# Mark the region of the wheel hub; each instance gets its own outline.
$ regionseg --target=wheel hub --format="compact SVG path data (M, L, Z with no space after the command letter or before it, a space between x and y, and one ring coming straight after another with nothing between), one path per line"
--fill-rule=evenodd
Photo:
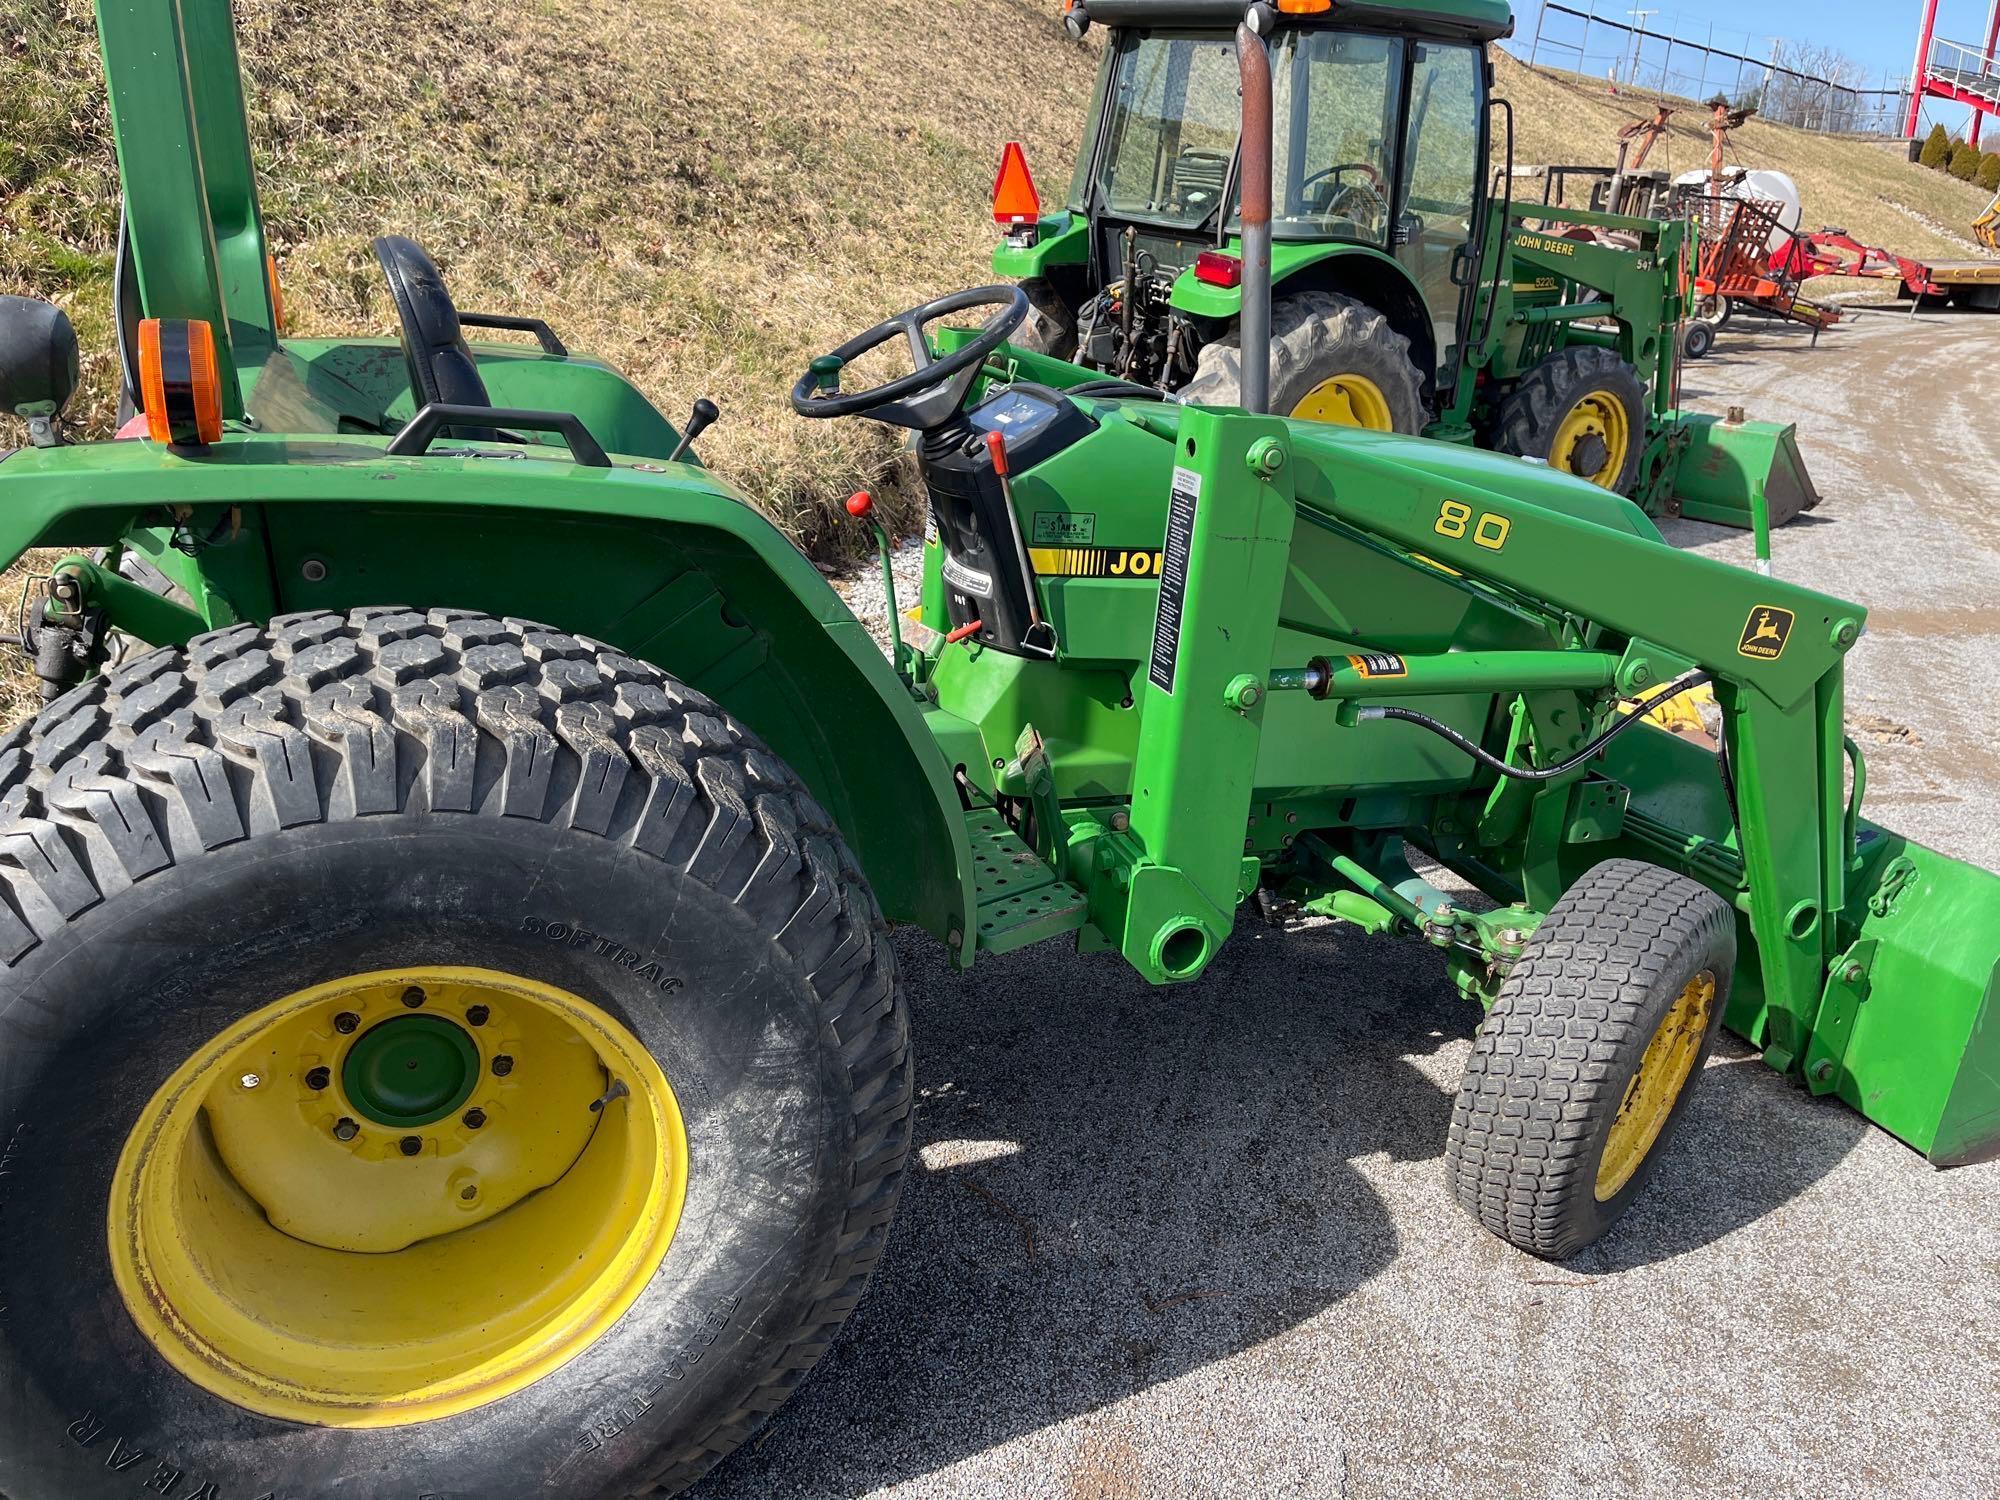
M1602 436L1591 431L1579 438L1571 449L1570 460L1570 471L1574 474L1588 478L1597 475L1605 468L1609 449Z
M352 1106L366 1119L385 1126L407 1128L429 1125L451 1114L469 1099L481 1075L479 1052L466 1030L441 1016L411 1015L386 1020L363 1034L350 1046L342 1066L342 1087Z

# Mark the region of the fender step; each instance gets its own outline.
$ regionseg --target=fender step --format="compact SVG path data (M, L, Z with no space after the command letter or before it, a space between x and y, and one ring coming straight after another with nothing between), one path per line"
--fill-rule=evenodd
M1066 882L1028 846L995 809L974 809L966 814L976 885L975 942L980 952L1003 953L1079 929L1086 921L1087 903L1084 894Z

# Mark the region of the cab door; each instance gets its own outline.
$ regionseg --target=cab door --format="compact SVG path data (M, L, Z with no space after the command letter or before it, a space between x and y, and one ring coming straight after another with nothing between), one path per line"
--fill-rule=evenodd
M1393 252L1420 287L1433 327L1443 389L1457 364L1461 300L1469 298L1474 286L1454 284L1453 271L1474 238L1485 152L1485 62L1481 47L1425 41L1410 44L1406 115Z

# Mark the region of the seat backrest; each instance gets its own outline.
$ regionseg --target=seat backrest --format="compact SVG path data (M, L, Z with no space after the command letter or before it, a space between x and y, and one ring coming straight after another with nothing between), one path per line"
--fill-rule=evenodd
M457 311L435 263L419 245L404 236L377 237L373 247L387 279L397 309L413 393L418 406L439 402L459 405L490 406L492 402L464 338Z

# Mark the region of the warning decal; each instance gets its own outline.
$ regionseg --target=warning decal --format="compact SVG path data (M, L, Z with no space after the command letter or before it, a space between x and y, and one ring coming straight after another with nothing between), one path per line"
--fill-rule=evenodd
M1351 667L1364 679L1403 678L1408 675L1406 662L1401 656L1392 654L1367 654L1363 655L1350 655L1346 658Z
M1173 474L1148 679L1159 690L1171 695L1174 690L1192 536L1201 482L1199 474L1177 466Z
M1782 655L1795 619L1793 611L1773 606L1758 606L1752 610L1739 641L1739 654L1756 659L1775 661Z

